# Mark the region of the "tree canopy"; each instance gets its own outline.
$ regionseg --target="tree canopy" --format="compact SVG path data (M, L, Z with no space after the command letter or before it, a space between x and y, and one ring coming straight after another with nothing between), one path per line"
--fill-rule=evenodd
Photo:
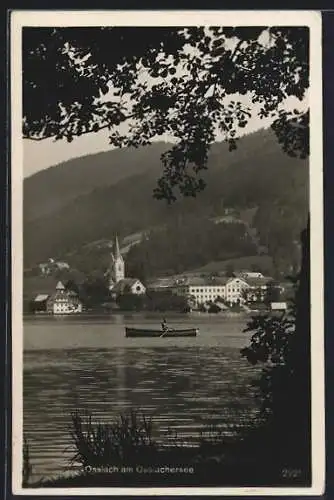
M236 148L238 130L245 128L254 117L271 119L273 128L286 153L305 158L309 152L308 129L309 114L307 109L287 109L283 104L292 96L304 102L309 84L309 33L306 27L258 27L127 27L23 28L23 137L36 140L50 138L72 140L76 136L107 129L111 146L117 147L137 147L148 144L156 137L167 135L173 139L173 147L162 155L163 171L155 191L155 197L175 200L177 189L183 196L193 196L206 186L199 172L206 168L209 146L219 137L228 141L231 150ZM250 105L242 98L247 95Z

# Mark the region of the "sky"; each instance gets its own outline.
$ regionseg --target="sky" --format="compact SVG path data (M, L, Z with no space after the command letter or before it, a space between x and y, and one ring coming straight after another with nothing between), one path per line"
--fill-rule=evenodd
M96 153L103 151L112 150L108 143L108 135L104 130L99 133L93 133L83 136L75 138L70 144L63 140L57 141L50 139L42 141L32 141L24 138L24 176L27 177L39 171L72 158L83 156ZM262 120L253 120L247 129L247 134L265 126ZM168 140L168 137L163 137L158 140Z
M72 158L83 156L96 153L110 149L108 145L108 135L103 130L99 133L93 133L83 136L75 138L71 144L63 140L56 141L53 139L46 139L42 141L35 141L24 139L23 144L23 152L24 174L25 178L39 171Z
M59 140L49 139L41 141L36 141L24 139L23 144L23 169L24 177L27 177L39 171L58 164L73 158L110 150L113 148L109 143L107 129L97 133L86 134L75 138L70 144L65 140ZM250 93L246 95L235 94L227 96L224 100L227 105L229 101L235 100L240 102L254 111L253 117L249 121L246 127L242 129L240 128L238 134L239 136L251 133L270 125L271 119L260 119L256 114L262 104L257 104L258 110L252 102ZM285 109L305 109L306 100L303 104L295 98L290 98L281 106ZM173 138L166 135L156 139L160 141L173 142ZM144 74L137 80L150 81L148 74L144 72ZM238 42L234 40L225 43L230 49ZM112 89L110 89L111 93L105 97L105 100L112 99ZM217 142L224 139L223 135L217 137ZM263 42L267 43L265 34ZM189 50L193 51L194 49L190 47ZM157 82L152 80L152 84Z
M27 139L23 139L23 157L24 177L27 177L39 171L58 164L73 158L110 150L112 149L108 140L108 131L104 130L98 133L92 133L74 138L73 142L69 143L64 140L55 141L54 139L46 139L42 141L35 141ZM270 120L261 119L255 116L250 120L248 124L244 129L240 129L240 135L248 134L270 125ZM301 103L296 99L292 98L284 104L284 108L299 109L304 109L306 105L306 101ZM171 141L172 137L162 136L156 140L165 141ZM251 99L243 97L241 100ZM235 97L231 95L231 100ZM251 105L250 100L247 104ZM218 137L217 140L223 140Z

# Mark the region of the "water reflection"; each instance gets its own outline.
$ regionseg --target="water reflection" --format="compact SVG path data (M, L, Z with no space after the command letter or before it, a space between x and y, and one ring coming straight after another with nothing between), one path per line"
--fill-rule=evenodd
M75 409L92 412L97 419L105 421L129 408L136 408L153 417L155 425L154 436L161 441L166 441L168 428L173 428L185 442L190 443L197 439L199 430L211 422L220 424L227 434L236 423L241 426L250 419L255 408L250 383L255 374L254 368L241 359L238 346L244 345L246 338L239 324L225 324L224 329L227 333L222 341L221 324L201 329L201 339L181 339L170 342L166 339L139 339L124 339L121 322L112 324L103 322L92 325L82 322L58 322L36 321L25 326L24 376L24 432L30 443L33 469L36 478L58 475L66 465L71 450L64 451L68 446L70 413Z

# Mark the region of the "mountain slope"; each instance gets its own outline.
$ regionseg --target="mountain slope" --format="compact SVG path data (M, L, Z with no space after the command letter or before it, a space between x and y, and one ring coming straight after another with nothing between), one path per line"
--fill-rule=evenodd
M210 218L222 215L226 207L240 210L252 207L256 208L254 219L261 243L267 245L272 250L274 241L279 253L281 247L289 254L291 244L303 227L308 208L308 162L291 158L281 151L279 144L270 130L262 130L240 140L237 150L230 153L225 143L214 144L209 157L208 170L203 174L207 184L206 189L194 199L182 199L172 206L154 199L152 194L160 168L159 157L166 144L156 144L143 150L122 150L103 153L103 157L110 167L102 166L97 176L95 156L83 158L86 179L71 187L77 174L72 174L71 182L65 183L69 175L69 164L49 169L30 178L29 190L25 186L25 192L31 192L24 200L25 212L31 214L24 221L24 244L25 268L51 256L61 258L82 252L82 247L93 241L112 238L116 231L123 237L138 231L145 231L157 226L166 225L174 228L177 219L187 217ZM57 191L52 191L49 199L45 191L45 185L51 191L52 184L58 175ZM80 159L77 159L76 171L80 172ZM111 167L111 158L118 158ZM89 189L89 180L93 178L92 182ZM35 214L45 214L37 218ZM53 192L58 192L58 199Z
M158 176L162 168L160 157L172 144L157 142L149 146L141 148L116 149L91 155L75 158L46 169L24 179L24 217L27 222L55 212L77 197L88 193L97 188L111 186L134 175L146 174ZM260 149L263 155L267 151L272 153L274 149L282 156L278 143L271 130L263 130L241 138L237 151L229 152L227 143L217 143L212 146L209 156L210 170L216 169L220 172L234 164L242 162L247 166L247 161L253 155L258 156Z
M63 206L81 195L86 194L99 187L112 185L133 175L153 171L158 172L160 165L160 157L167 147L166 143L156 143L151 146L138 149L117 149L72 159L39 172L29 177L24 180L24 189L25 219L29 221L52 213L63 207Z

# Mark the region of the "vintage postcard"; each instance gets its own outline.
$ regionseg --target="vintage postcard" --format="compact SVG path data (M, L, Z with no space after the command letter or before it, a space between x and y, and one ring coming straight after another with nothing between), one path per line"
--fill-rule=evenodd
M322 494L325 480L323 302L322 90L321 13L314 11L12 11L11 16L11 134L13 306L12 329L12 487L14 494L29 495L312 495Z

